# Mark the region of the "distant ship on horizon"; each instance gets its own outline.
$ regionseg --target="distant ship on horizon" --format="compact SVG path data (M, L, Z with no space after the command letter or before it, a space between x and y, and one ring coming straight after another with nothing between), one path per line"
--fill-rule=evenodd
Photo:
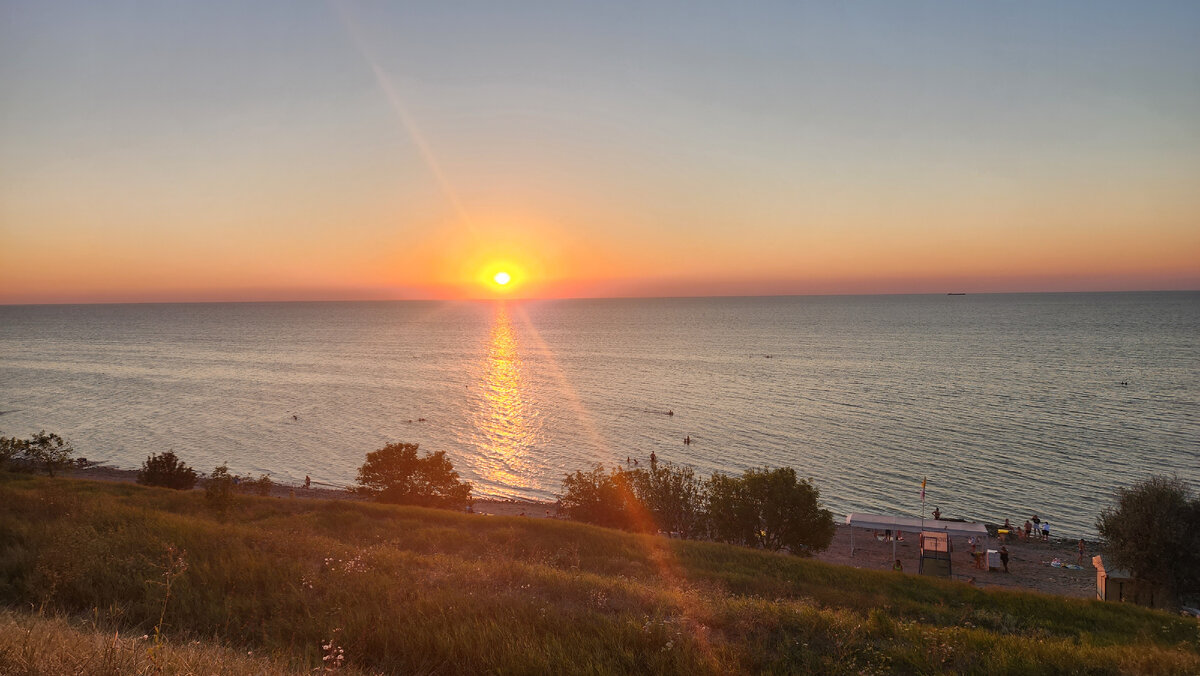
M950 292L946 294L949 296L962 296L967 294L964 292Z

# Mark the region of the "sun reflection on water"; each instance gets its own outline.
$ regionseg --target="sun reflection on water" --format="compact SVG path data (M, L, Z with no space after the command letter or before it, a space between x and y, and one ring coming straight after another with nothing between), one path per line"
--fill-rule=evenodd
M484 453L479 471L482 479L494 486L519 489L529 487L532 460L530 452L539 439L541 424L539 413L531 401L520 354L518 337L505 304L497 304L480 385L482 400L476 415L476 427L481 437L477 445Z

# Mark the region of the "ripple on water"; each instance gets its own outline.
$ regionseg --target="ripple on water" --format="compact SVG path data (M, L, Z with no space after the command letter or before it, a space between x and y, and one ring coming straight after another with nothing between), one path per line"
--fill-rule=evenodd
M920 514L919 483L927 475L929 503L949 515L1021 522L1036 511L1062 532L1092 534L1094 518L1116 486L1164 471L1200 482L1200 293L636 300L507 303L329 303L0 307L0 420L8 434L57 429L72 438L83 455L134 468L151 452L174 449L201 470L225 462L239 472L270 472L284 481L350 482L365 453L391 441L417 442L425 450L446 450L463 476L489 496L550 498L566 471L650 455L694 465L700 474L786 464L815 479L827 504L837 512L872 510Z

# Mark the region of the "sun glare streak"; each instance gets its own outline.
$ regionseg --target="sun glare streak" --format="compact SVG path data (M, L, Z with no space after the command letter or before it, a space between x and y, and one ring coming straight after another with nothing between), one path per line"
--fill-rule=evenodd
M427 140L403 101L398 89L386 72L369 51L361 29L348 7L348 3L337 0L330 0L339 16L355 49L371 69L376 80L405 131L412 140L425 164L435 179L439 187L452 206L461 223L471 231L472 235L476 234L465 208L442 169Z
M705 618L704 607L698 596L701 592L689 584L683 567L673 553L670 542L657 535L657 524L652 514L631 495L626 495L626 503L635 507L633 519L638 530L651 535L642 536L647 556L665 584L676 591L681 619L693 637L705 658L715 667L717 661L707 635L711 620ZM578 394L559 365L554 352L545 342L522 306L518 306L518 312L523 325L541 353L546 355L546 363L558 386L559 393L563 395L574 413L579 424L596 449L606 449L607 445L600 436L592 418L584 406Z

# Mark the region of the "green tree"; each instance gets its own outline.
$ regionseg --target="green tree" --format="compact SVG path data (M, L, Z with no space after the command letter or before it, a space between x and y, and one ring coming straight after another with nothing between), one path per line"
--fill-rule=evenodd
M418 456L418 444L393 443L366 455L366 461L359 469L357 479L359 493L379 502L454 509L463 509L472 502L470 483L462 481L443 451Z
M808 556L826 549L832 541L835 531L832 514L819 504L819 492L808 479L798 479L794 468L747 470L740 478L716 474L708 481L708 512L711 534L716 540L777 551L785 549L796 555Z
M221 520L225 520L236 498L234 491L234 476L229 473L227 465L224 464L215 468L213 472L207 477L205 484L205 501L218 515Z
M1168 606L1177 603L1181 594L1200 593L1200 500L1195 497L1187 483L1177 478L1162 476L1153 476L1130 487L1118 489L1114 503L1102 511L1096 523L1098 531L1105 541L1105 551L1117 566L1127 569L1135 578L1154 584L1166 595Z
M607 473L602 465L596 463L590 471L577 471L564 477L562 484L563 493L559 497L562 509L571 519L613 528L635 529L637 504L631 484L630 473L618 469Z
M658 529L687 538L692 537L700 531L704 523L706 490L704 481L696 477L691 467L680 466L667 462L653 462L650 468L637 469L627 472L635 497L653 519Z
M14 437L6 437L0 436L0 470L6 469L10 461L19 456L24 455L27 442L22 439Z
M53 477L56 469L64 468L72 463L71 456L74 452L74 448L70 443L63 440L59 435L42 431L31 436L29 440L24 442L24 454L34 465L41 465L47 472L49 476Z
M159 486L180 490L190 490L195 486L197 479L197 472L181 461L172 450L161 454L152 454L148 456L137 476L137 482L144 485Z

